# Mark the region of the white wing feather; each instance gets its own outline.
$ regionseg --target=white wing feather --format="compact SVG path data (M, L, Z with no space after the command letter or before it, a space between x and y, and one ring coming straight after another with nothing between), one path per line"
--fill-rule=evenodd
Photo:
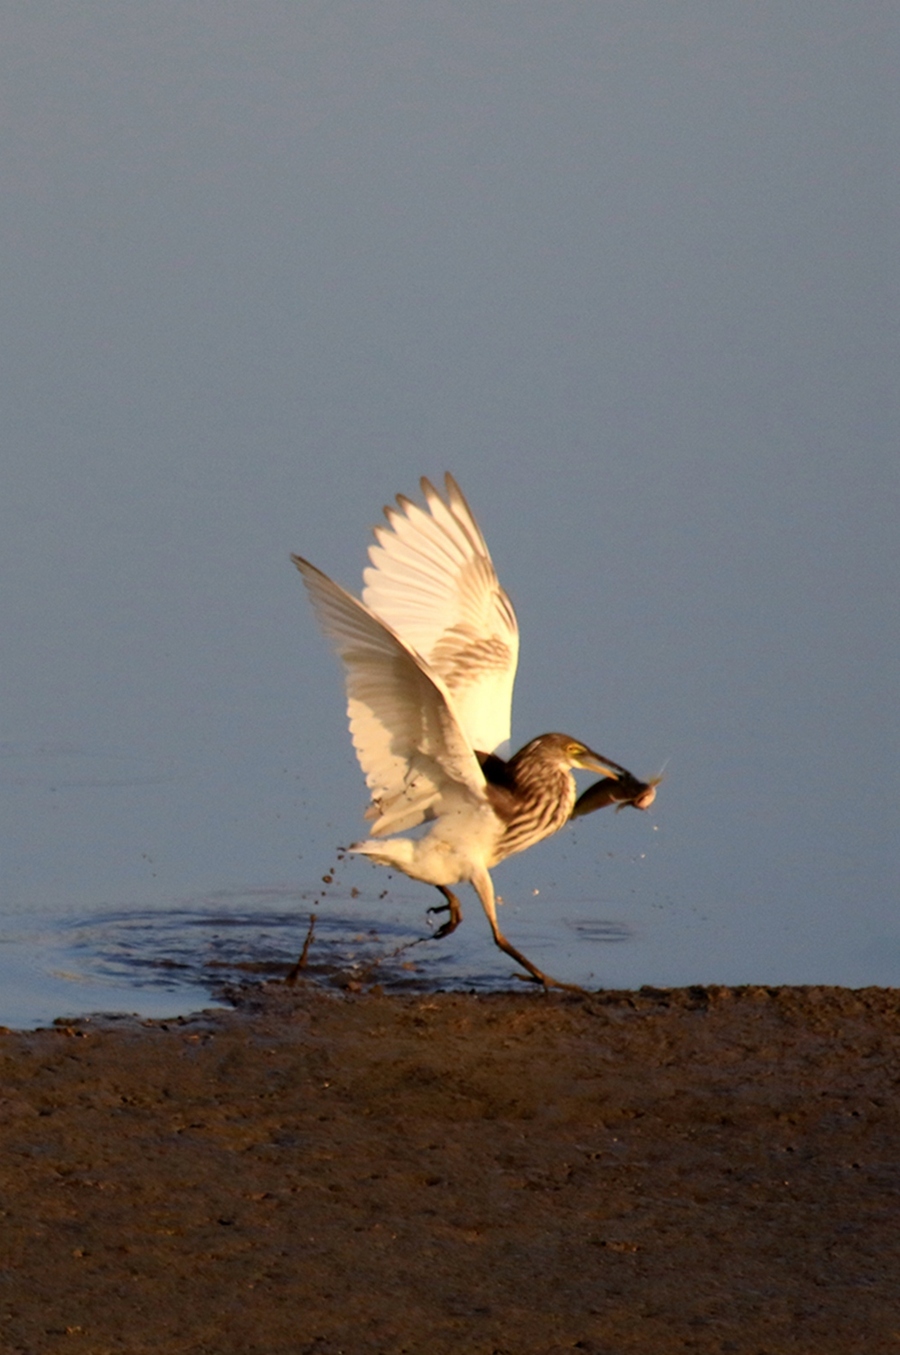
M369 549L370 565L364 572L363 602L372 614L382 619L408 647L424 658L430 670L441 678L452 695L457 716L473 749L490 752L510 738L512 696L518 657L518 627L512 603L500 585L485 540L458 486L449 474L445 477L446 499L425 478L421 482L428 511L399 495L396 508L385 508L388 526L375 528L376 544Z
M453 698L442 679L385 624L356 599L301 557L291 556L303 578L321 626L345 665L350 729L354 747L373 799L366 816L374 820L372 832L376 837L401 832L437 816L443 798L459 799L460 791L474 803L485 803L485 778L459 720Z

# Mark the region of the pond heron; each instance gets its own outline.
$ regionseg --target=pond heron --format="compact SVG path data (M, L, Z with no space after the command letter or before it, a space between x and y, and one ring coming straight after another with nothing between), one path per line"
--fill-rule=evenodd
M512 603L499 583L485 540L455 480L447 473L443 496L426 478L421 480L425 508L400 495L385 511L387 525L375 528L360 601L300 556L291 557L301 573L320 625L344 664L351 738L372 798L366 813L372 836L349 849L438 889L445 900L431 911L449 914L435 936L450 935L463 917L452 886L468 881L475 889L489 921L495 943L537 982L560 987L508 941L499 928L491 868L556 832L571 818L613 803L645 809L654 801L656 781L641 782L621 766L570 736L552 732L533 739L509 759L500 754L510 737L512 695L519 648L518 626ZM603 777L577 801L573 769L598 773ZM396 836L423 824L432 825L423 836Z

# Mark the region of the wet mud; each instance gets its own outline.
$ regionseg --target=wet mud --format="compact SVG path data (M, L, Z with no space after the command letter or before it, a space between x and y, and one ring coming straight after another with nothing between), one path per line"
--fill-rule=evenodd
M159 1023L101 1018L0 1037L0 1347L4 1352L313 1355L458 1355L642 1355L684 1351L762 1355L900 1351L900 992L893 990L714 988L578 996L564 993L385 995L270 983L237 994L237 1009Z

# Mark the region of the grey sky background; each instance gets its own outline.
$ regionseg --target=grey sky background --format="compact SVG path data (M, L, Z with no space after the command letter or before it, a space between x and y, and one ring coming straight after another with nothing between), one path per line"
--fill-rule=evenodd
M361 835L364 790L346 732L339 672L318 633L287 553L296 549L356 591L380 504L451 468L479 517L524 632L513 742L558 727L645 776L668 764L653 815L599 815L497 871L507 934L549 970L614 986L653 981L900 983L897 828L899 11L890 3L407 2L34 3L0 8L4 467L1 510L5 935L13 940L87 913L314 888L338 845ZM342 867L341 885L420 929L429 891L359 863ZM440 964L498 967L477 902L468 899L466 926L442 947ZM632 939L614 947L578 940L579 922L620 921Z

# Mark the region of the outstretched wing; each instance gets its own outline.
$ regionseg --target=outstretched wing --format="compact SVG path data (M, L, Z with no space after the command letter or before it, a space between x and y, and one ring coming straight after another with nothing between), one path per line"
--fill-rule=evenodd
M345 665L350 729L357 756L373 798L366 817L374 820L372 831L376 837L403 831L435 816L445 793L458 798L460 788L476 802L486 801L485 780L477 758L461 726L452 697L441 678L385 624L358 601L301 557L291 556L303 578L319 622Z
M518 657L518 626L511 600L501 588L485 540L455 480L447 473L444 498L426 478L420 482L428 508L423 509L404 496L397 496L397 508L385 508L388 526L375 528L376 544L369 549L371 564L364 572L363 602L372 614L382 619L445 683L471 747L489 753L510 738L512 696Z

